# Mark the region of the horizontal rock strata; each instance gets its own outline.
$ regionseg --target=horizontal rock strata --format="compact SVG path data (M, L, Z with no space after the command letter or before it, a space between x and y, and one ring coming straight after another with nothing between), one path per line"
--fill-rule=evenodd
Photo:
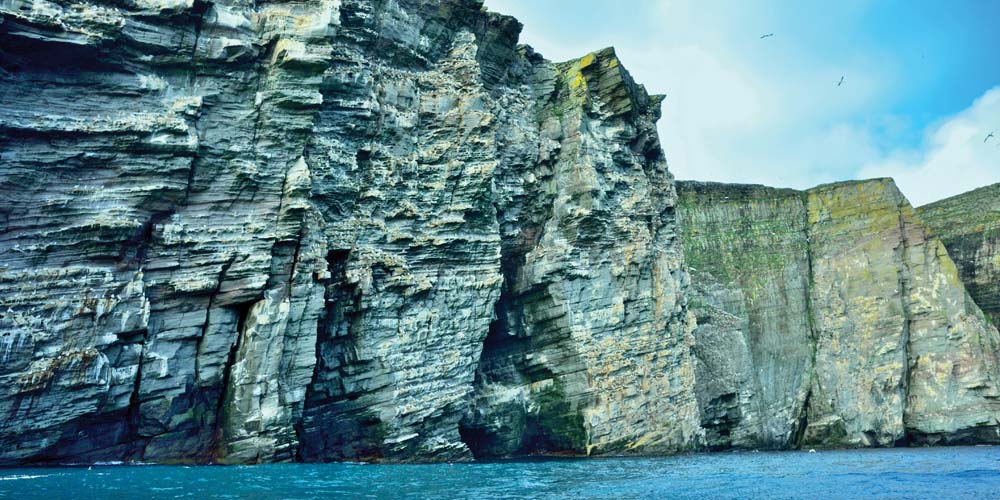
M612 48L556 64L518 43L519 22L486 10L479 0L315 0L251 3L227 0L0 0L0 465L105 461L244 463L302 460L441 461L532 455L658 454L708 448L973 443L998 441L997 332L972 298L997 317L996 217L972 222L961 215L996 201L995 188L924 208L931 234L891 183L883 180L824 186L805 192L682 182L679 197L655 131L663 96L650 95L628 75Z
M683 269L673 216L674 190L653 126L661 102L633 82L610 49L558 66L515 44L521 25L470 0L418 1L319 0L257 4L221 1L87 1L12 0L0 4L0 398L0 464L110 460L237 463L290 460L454 460L495 453L673 451L700 444ZM513 404L522 406L517 421L499 430L492 419Z
M659 115L660 96L650 96L630 79L611 50L605 50L564 64L539 66L535 73L540 149L534 174L523 185L522 205L509 207L502 216L519 219L517 233L502 246L501 259L505 282L478 370L475 412L463 427L479 457L531 453L660 453L686 449L701 443L697 407L693 391L692 323L684 306L688 279L683 270L674 211L676 197L653 126Z

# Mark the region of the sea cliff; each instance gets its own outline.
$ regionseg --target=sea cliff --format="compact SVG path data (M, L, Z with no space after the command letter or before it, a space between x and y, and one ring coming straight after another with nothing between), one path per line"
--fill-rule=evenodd
M611 48L555 64L516 41L522 25L471 0L317 0L258 3L194 0L0 0L0 465L133 460L168 463L246 463L284 461L447 461L542 454L581 455L660 454L725 447L867 446L995 442L997 433L997 333L973 299L996 315L996 275L978 247L940 229L927 230L891 182L883 180L824 186L807 192L673 182L655 129L662 99L634 81ZM952 228L966 208L928 217ZM995 232L972 229L994 243Z

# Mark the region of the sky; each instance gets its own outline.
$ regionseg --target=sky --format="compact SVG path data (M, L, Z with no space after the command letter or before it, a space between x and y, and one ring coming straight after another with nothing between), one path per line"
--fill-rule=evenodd
M802 189L832 181L892 176L914 207L1000 181L1000 28L1000 0L925 1L871 0L812 1L674 0L485 0L488 9L517 17L525 26L520 38L552 61L570 60L607 46L614 46L625 68L652 93L667 95L658 129L670 169L678 179L749 183ZM983 142L992 130L997 136Z

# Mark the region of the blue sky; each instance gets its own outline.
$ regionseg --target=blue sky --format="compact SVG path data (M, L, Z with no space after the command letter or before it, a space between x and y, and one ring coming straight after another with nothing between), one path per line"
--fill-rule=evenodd
M485 0L488 9L516 16L525 26L520 39L553 61L572 59L606 46L615 46L626 68L652 93L667 94L659 130L670 167L677 178L752 183L803 188L830 181L891 175L915 206L1000 180L1000 28L1000 1L898 1L850 0L835 2L801 1L711 1ZM997 138L982 143L988 132L997 131Z

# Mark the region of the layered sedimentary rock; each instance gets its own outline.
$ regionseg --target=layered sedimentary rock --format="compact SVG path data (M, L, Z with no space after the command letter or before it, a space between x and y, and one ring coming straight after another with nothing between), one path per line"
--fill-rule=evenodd
M521 222L501 250L505 282L478 370L475 411L463 428L480 457L545 452L593 453L660 452L681 450L700 444L697 407L692 389L694 365L690 351L692 323L684 307L687 276L683 271L674 212L676 197L653 126L659 115L660 96L649 96L629 78L612 51L606 50L558 65L541 65L534 76L540 123L538 164L523 187L523 203L508 220Z
M928 234L894 186L887 180L833 185L807 191L684 183L679 198L654 129L662 99L634 83L611 48L555 64L517 43L518 21L486 11L477 0L316 0L261 3L191 0L64 1L5 0L0 9L0 465L108 460L238 463L293 460L452 460L537 454L652 454L700 448L888 445L898 443L995 442L998 434L997 333L966 292L961 279L990 314L996 314L996 217L970 225L961 213L996 201L993 190L925 208L945 244Z
M944 244L959 270L962 281L975 301L996 326L1000 327L1000 184L994 184L917 208L919 216L932 231Z
M470 0L373 2L361 0L253 3L189 1L83 2L13 0L0 5L0 386L0 463L130 460L205 462L356 459L453 460L477 454L663 452L698 446L702 437L694 394L691 322L685 308L685 278L673 212L675 193L654 130L660 100L633 82L610 50L557 66L515 43L521 25Z
M998 358L1000 336L965 290L958 271L940 240L932 237L890 179L824 185L804 192L749 186L681 182L679 210L684 229L685 254L692 268L692 309L700 320L695 335L700 378L697 391L710 447L887 446L903 443L997 442L1000 412Z

